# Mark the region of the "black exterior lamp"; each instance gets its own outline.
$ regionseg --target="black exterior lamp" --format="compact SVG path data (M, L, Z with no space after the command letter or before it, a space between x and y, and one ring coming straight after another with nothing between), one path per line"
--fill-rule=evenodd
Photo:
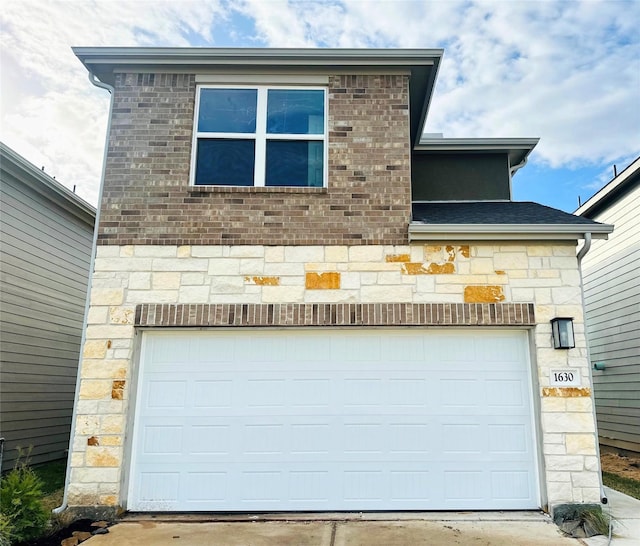
M556 317L551 320L554 349L570 349L575 347L575 342L573 324L573 318L563 317Z

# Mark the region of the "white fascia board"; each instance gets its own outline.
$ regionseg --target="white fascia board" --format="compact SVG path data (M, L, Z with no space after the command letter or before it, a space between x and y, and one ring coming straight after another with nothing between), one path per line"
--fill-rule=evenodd
M391 65L421 65L425 66L437 64L443 55L443 49L366 49L304 48L182 48L130 47L72 47L73 53L85 64L142 65L226 65L235 66L248 65L279 66L287 65L298 66L317 65L330 67L336 65L362 66Z
M591 233L593 239L607 239L609 233L613 232L613 226L607 224L581 225L571 224L525 224L521 225L505 224L426 224L415 222L409 225L409 241L432 240L449 240L453 238L468 240L578 240L584 238L586 233Z
M472 151L497 150L499 151L513 149L527 149L532 150L539 143L539 138L433 138L431 139L421 139L415 146L415 150L436 151Z
M579 216L582 216L588 213L591 209L597 205L609 195L627 182L627 180L639 171L640 171L640 157L638 157L625 169L591 197L573 213Z

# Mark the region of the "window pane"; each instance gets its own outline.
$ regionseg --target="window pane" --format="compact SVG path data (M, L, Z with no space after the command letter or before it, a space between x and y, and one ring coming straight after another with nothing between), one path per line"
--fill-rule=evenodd
M317 141L289 141L273 140L267 142L266 155L266 186L300 186L323 187L323 142Z
M251 139L231 140L198 139L195 185L220 185L253 186L254 182L255 141Z
M257 89L201 89L198 122L198 131L203 132L250 133L255 133L256 124Z
M268 93L267 108L267 133L276 134L324 134L324 90L284 90L270 89Z

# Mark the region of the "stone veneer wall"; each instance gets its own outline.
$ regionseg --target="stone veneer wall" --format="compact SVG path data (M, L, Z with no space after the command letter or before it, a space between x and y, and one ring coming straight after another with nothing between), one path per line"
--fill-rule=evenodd
M99 227L99 245L143 244L148 245L252 245L403 244L407 242L407 226L410 220L411 202L408 75L334 75L328 77L328 188L271 187L189 186L189 179L196 84L194 74L117 74Z
M516 303L532 304L535 315L533 364L537 369L543 466L549 505L599 501L599 484L592 405L581 302L580 282L574 244L561 242L535 245L507 243L336 246L98 246L82 365L74 444L71 455L70 506L98 505L115 507L125 502L122 480L127 469L124 452L136 332L136 308L138 324L164 324L155 315L169 309L213 309L228 314L235 304L252 304L252 309L313 309L313 303L324 309L337 309L342 304L378 304L372 306L358 305L358 309L416 309L421 310L466 309L531 309L530 305L519 306L481 305ZM555 316L575 317L576 348L566 352L552 349L550 319ZM552 388L549 383L550 370L568 367L581 372L581 388ZM507 318L507 324L530 324L532 312L525 319ZM450 321L444 324L464 324L467 319ZM388 303L406 304L402 306L384 306ZM438 307L438 303L460 304Z

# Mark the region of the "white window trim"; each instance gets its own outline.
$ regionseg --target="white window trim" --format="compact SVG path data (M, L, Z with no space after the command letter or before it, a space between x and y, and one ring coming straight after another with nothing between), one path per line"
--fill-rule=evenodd
M294 85L262 85L204 84L196 86L196 99L194 111L192 146L190 173L190 185L196 187L208 187L204 185L195 185L198 140L209 138L223 139L228 138L253 140L255 144L254 183L252 187L265 187L266 169L266 145L268 140L278 140L323 141L323 188L327 188L328 180L328 91L326 86ZM298 90L320 90L324 92L324 99L323 134L270 134L266 132L267 106L267 94L269 89ZM201 132L197 130L199 116L201 89L219 89L221 88L232 89L257 89L256 120L256 133L237 133ZM297 186L272 186L276 189L284 187L299 187ZM235 187L228 185L219 185L219 187Z

